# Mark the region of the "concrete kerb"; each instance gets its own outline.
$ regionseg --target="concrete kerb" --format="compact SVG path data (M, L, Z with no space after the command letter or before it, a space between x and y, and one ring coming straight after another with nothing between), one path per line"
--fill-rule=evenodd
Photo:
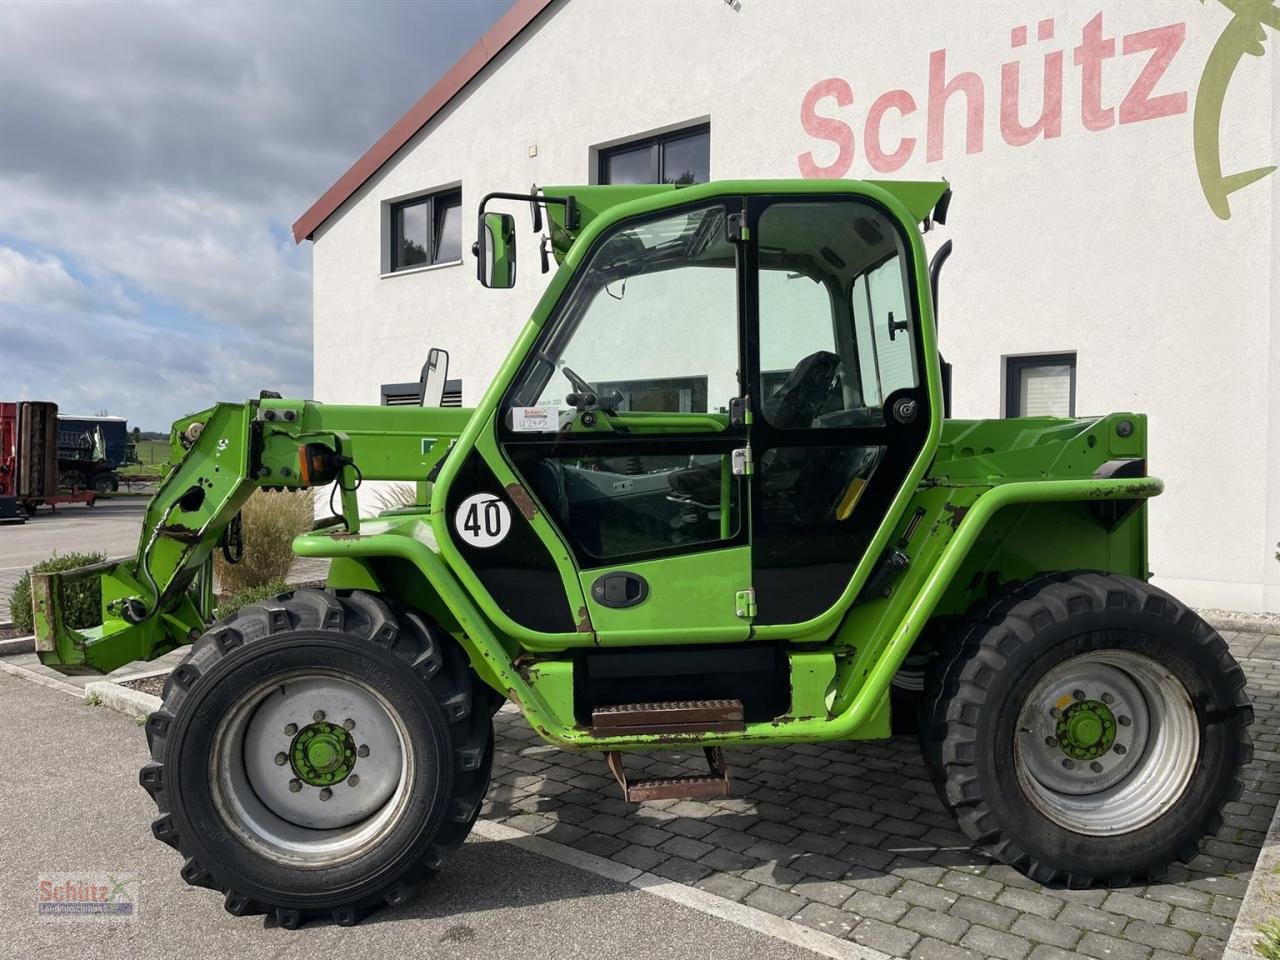
M108 679L87 684L84 691L85 697L91 700L95 699L99 705L113 709L132 717L139 721L145 721L147 717L161 706L162 702L159 697L126 687Z
M1223 955L1223 960L1258 960L1260 955L1255 945L1263 938L1258 928L1266 921L1280 918L1280 807L1277 807L1245 892Z
M34 635L29 635L0 640L0 657L19 654L34 652Z
M1280 635L1280 620L1267 617L1234 616L1201 610L1200 613L1209 624L1219 631L1240 632L1263 635L1270 634Z
M19 665L7 662L0 658L0 670L13 676L83 699L84 695L83 689L65 681L52 677L40 675Z

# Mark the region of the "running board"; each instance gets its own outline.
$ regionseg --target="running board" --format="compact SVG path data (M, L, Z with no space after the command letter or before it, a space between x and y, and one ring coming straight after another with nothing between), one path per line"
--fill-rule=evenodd
M599 707L592 711L592 734L597 737L655 734L687 734L744 732L745 728L743 704L737 699L638 703Z
M719 747L707 747L704 751L710 771L709 775L635 781L629 783L623 768L621 751L605 752L606 761L626 800L635 803L658 800L677 799L708 799L728 796L730 792L728 774L722 751Z

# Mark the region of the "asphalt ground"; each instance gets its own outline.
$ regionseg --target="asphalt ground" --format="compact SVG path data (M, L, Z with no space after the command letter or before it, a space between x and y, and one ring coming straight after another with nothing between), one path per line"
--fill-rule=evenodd
M99 499L92 509L80 503L60 505L55 513L43 507L24 524L0 526L0 623L10 619L8 603L12 587L32 565L53 555L74 552L100 552L113 559L136 552L140 525L148 500L145 496L114 499Z
M353 928L312 924L294 932L273 926L260 917L235 918L224 912L219 894L187 885L179 878L179 856L150 835L154 805L137 784L137 770L146 758L144 734L131 718L0 673L0 729L4 730L0 783L0 958L55 960L66 958L302 958L323 960L400 957L517 960L624 957L639 960L802 960L818 956L791 944L501 842L472 837L420 897L399 908L387 909ZM38 877L58 874L109 874L137 893L138 918L131 922L40 917L36 906Z
M93 509L80 504L62 505L54 513L43 507L35 516L22 525L0 525L0 624L10 620L9 599L14 585L31 566L55 554L64 555L71 552L100 552L110 559L134 555L137 551L140 529L149 499L146 495L99 500ZM328 561L299 558L287 578L291 583L325 579Z

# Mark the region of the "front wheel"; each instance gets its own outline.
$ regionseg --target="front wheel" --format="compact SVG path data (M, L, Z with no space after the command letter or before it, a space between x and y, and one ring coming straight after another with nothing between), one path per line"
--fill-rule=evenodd
M491 718L462 653L416 614L365 593L304 590L246 608L210 629L166 682L163 707L147 720L152 759L139 778L160 808L152 832L185 856L181 875L189 883L223 891L226 909L234 914L269 913L289 928L317 916L348 925L383 903L400 903L461 844L474 822L488 784L492 758Z
M1247 728L1252 719L1243 673L1219 635L1195 613L1157 588L1125 576L1087 573L1046 575L1008 591L968 624L934 661L926 685L921 724L925 758L941 797L969 836L1038 882L1062 880L1071 886L1124 883L1135 877L1160 878L1172 861L1193 859L1204 836L1219 829L1221 807L1240 793L1240 768L1252 758Z
M108 494L118 491L119 485L118 479L114 474L105 472L94 475L88 484L97 494Z

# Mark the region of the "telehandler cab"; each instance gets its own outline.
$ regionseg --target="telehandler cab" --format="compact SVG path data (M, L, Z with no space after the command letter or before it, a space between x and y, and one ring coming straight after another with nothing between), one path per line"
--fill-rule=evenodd
M1245 678L1220 636L1193 611L1147 581L1146 501L1163 487L1146 469L1146 420L1141 414L972 421L947 419L949 373L937 350L935 300L921 229L944 222L950 193L945 182L741 181L685 186L572 186L484 198L474 253L485 286L510 288L517 272L514 217L488 207L525 202L559 265L530 320L475 409L436 408L447 359L435 351L424 372L423 407L346 407L278 397L220 404L173 425L173 466L147 510L137 556L75 573L37 575L34 596L41 658L69 670L108 669L194 641L146 726L152 757L139 778L160 809L153 833L183 856L182 878L223 892L230 913L271 913L286 927L317 916L349 924L380 904L402 902L457 849L475 821L491 775L494 712L509 699L548 743L602 753L628 800L725 796L730 785L723 747L889 737L894 704L917 714L924 755L940 796L969 837L1039 882L1123 884L1194 856L1251 757ZM331 559L326 590L300 588L211 624L210 554L236 552L239 510L254 489L327 488L335 517L294 541L297 555ZM705 749L707 775L637 783L625 770L632 750ZM103 626L78 633L60 621L62 583L85 575L102 580ZM356 488L375 479L418 483L417 505L360 518Z

